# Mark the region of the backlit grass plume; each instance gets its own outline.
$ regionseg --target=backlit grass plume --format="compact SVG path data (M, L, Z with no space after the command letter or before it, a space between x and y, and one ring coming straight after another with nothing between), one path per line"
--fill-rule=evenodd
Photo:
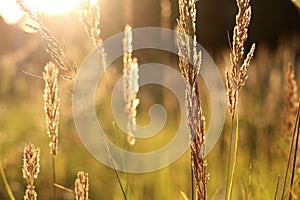
M88 173L86 173L82 171L80 171L79 173L78 171L77 177L75 183L75 199L78 200L88 200L89 192L89 182Z
M45 66L45 68L43 73L43 77L45 82L45 87L43 96L44 100L44 109L46 116L46 121L47 133L51 140L50 145L49 143L51 153L55 156L56 154L57 156L58 140L58 135L59 117L59 113L60 99L58 96L58 79L57 81L59 70L58 68L54 63L50 62Z
M244 60L243 60L245 52L245 43L248 37L248 28L250 23L251 17L251 7L249 4L250 0L237 0L238 12L236 16L236 24L233 31L233 39L231 48L230 58L231 62L231 66L226 68L225 73L226 77L227 97L227 102L230 113L233 119L237 108L238 102L238 92L245 83L248 77L247 72L249 66L255 50L255 44L253 44L249 52Z
M23 166L22 168L23 178L25 178L27 182L27 186L24 197L24 200L36 200L37 198L37 194L35 190L34 181L34 180L38 178L38 175L40 171L40 150L35 148L33 144L28 144L24 146L23 157Z
M126 106L125 111L128 117L127 127L128 141L129 145L134 145L135 143L134 131L136 131L136 113L137 115L136 109L139 103L139 99L137 98L137 94L139 90L139 86L138 81L139 77L138 72L138 63L136 58L132 58L132 33L130 25L126 25L125 30L125 35L123 41L123 52L124 50L123 59L123 76L124 96L124 100L126 104Z
M101 36L100 38L101 31L99 27L100 23L100 16L101 18L100 11L100 5L92 6L89 0L83 0L81 1L80 1L77 12L78 14L79 21L83 24L85 31L89 37L92 41L94 45L94 46L98 46L102 41Z
M27 15L33 22L34 23L26 24L26 26L27 26L40 34L43 39L47 42L46 51L53 59L55 62L60 68L68 73L68 75L63 75L64 79L71 80L73 75L74 76L75 76L77 72L77 68L78 68L76 64L70 64L66 61L66 57L67 51L66 46L64 42L60 42L51 32L45 24L43 19L39 13L33 11L28 7L24 4L23 0L16 0L16 1L19 6Z
M177 42L179 47L179 67L182 74L186 81L186 101L188 117L188 126L190 130L191 138L191 159L193 175L196 184L197 192L197 198L202 200L207 198L207 183L208 179L207 168L207 164L204 158L205 152L205 119L202 112L199 92L198 91L197 78L200 72L201 60L201 52L197 52L196 43L196 0L179 0L179 14L178 25L179 37Z
M283 134L289 138L292 133L298 109L298 99L299 101L297 84L295 78L295 73L293 67L293 66L290 62L288 65L286 76L285 93L284 100L285 104L284 109L284 115L283 122L284 120L283 129Z
M102 65L103 68L106 67L106 53L103 45L103 41L101 37L100 21L101 17L100 8L99 4L92 6L90 0L81 0L78 7L77 12L79 22L81 22L84 28L86 33L92 42L94 47L96 47L100 53Z
M231 63L230 67L226 67L225 72L226 80L227 102L227 106L231 115L231 119L232 123L231 126L230 139L227 174L226 193L226 199L231 199L235 169L237 157L238 147L238 141L239 135L238 122L239 120L237 116L236 124L234 147L232 151L233 135L233 130L235 115L237 115L238 105L239 91L246 82L248 77L247 72L255 50L255 44L252 44L251 49L244 59L245 51L245 43L248 37L248 29L251 19L251 11L250 0L236 0L238 8L238 12L235 19L236 23L233 30L233 38L231 48L230 59ZM231 154L233 154L233 163L231 168Z

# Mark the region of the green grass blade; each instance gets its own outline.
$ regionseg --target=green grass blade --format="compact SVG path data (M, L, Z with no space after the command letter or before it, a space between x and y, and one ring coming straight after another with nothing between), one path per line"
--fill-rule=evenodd
M7 192L10 199L11 200L15 200L15 198L8 183L3 167L1 161L0 162L0 172L1 178L5 186Z

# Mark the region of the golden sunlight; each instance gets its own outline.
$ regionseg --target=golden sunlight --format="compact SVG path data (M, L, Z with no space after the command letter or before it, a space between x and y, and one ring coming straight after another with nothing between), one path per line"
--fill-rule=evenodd
M71 11L76 8L76 5L81 1L79 0L63 0L65 1L59 0L24 0L24 4L31 8L34 11L36 11L47 14L54 15L62 14L67 13ZM13 0L0 0L0 16L2 16L7 23L15 23L19 21L23 15L23 13L19 8L15 1ZM94 4L98 2L98 0L91 0L91 3Z

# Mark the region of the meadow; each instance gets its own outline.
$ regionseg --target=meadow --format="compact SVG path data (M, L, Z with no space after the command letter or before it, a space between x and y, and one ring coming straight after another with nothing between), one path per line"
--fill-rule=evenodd
M195 107L186 109L188 115L194 114L198 120L193 124L190 119L189 129L197 128L195 146L188 150L176 161L168 166L156 171L138 174L118 171L104 165L91 155L81 141L75 126L72 110L72 93L77 71L88 54L96 47L104 40L114 34L124 31L126 23L136 29L133 10L142 7L138 2L127 0L120 6L123 16L110 19L110 15L118 15L117 11L113 11L117 5L100 0L100 10L95 7L85 10L84 3L79 10L62 15L48 15L41 13L41 17L44 21L40 23L34 12L23 12L27 15L16 25L0 24L6 39L0 45L0 156L1 166L0 199L23 199L27 185L33 184L38 199L149 199L269 199L300 199L300 177L299 132L299 96L300 42L300 32L289 35L279 35L274 46L262 41L254 41L252 36L251 21L248 28L250 37L245 42L245 54L236 64L232 63L234 40L242 41L234 37L235 16L239 11L236 4L231 14L231 25L228 29L228 44L208 51L220 70L228 96L228 80L232 75L225 76L231 66L241 66L253 42L256 48L246 67L247 76L241 76L245 82L240 85L237 110L231 113L230 108L236 104L229 104L222 133L212 151L205 157L200 156L203 135L198 124L202 115L207 119L205 132L210 123L210 101L209 92L198 72L185 60L161 51L147 49L130 52L126 51L126 63L121 56L109 66L105 75L99 82L95 98L97 118L111 142L128 151L141 153L153 151L165 145L174 137L180 116L179 104L174 95L166 88L155 85L149 85L139 88L129 101L134 104L134 99L140 99L137 107L129 107L136 111L136 116L124 108L124 112L128 112L129 120L136 120L137 125L145 125L150 122L149 109L154 104L160 104L166 109L167 117L164 126L157 135L148 139L137 139L134 145L127 143L128 137L114 122L110 102L113 88L124 72L124 68L131 65L135 56L139 65L152 62L166 64L180 72L187 81L187 86L200 92L195 95L187 90L187 102L195 103ZM197 31L201 26L201 19L184 16L185 12L178 12L180 6L184 7L187 1L178 4L168 0L162 0L157 3L158 14L153 17L157 24L145 20L145 26L158 26L174 29L179 24L177 30L181 33L202 40ZM24 178L24 164L25 160L24 147L28 144L34 144L35 148L39 148L39 169L36 178L29 172L29 177ZM79 190L88 185L88 197L84 196ZM81 170L88 174L88 184L84 183L85 174L77 175ZM55 106L59 106L59 126L56 118ZM255 19L255 1L251 1L252 13ZM201 18L201 6L197 2L196 9ZM49 79L45 89L47 73L50 77L52 73L55 78ZM234 137L236 129L239 136L236 146ZM197 74L195 81L191 83L191 74ZM64 50L64 42L66 50L65 54L54 57ZM56 69L50 67L50 61L56 64ZM189 67L194 70L185 73L184 69ZM238 67L237 74L246 70ZM46 104L46 95L51 95ZM130 129L136 123L131 121ZM26 27L23 23L27 23L32 27ZM193 178L199 172L201 176ZM237 154L233 151L238 146ZM232 162L228 163L229 154ZM234 172L234 179L229 175ZM196 27L189 26L195 22ZM54 75L57 67L59 73ZM227 38L225 30L223 38ZM31 13L34 18L29 20ZM186 53L183 47L181 53ZM58 127L58 132L52 131ZM48 144L52 139L52 146Z

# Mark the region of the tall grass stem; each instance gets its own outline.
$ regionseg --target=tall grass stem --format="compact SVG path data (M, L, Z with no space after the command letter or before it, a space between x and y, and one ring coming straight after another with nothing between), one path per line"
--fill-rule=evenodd
M230 139L229 147L228 160L227 173L226 184L225 191L226 193L225 196L227 200L228 198L227 199L228 195L229 180L230 176L231 160L232 145L233 137L233 133L234 121L234 117L232 117L231 120L231 124Z
M9 184L6 177L2 164L1 160L0 163L0 175L3 182L8 195L10 199L11 200L15 200L15 198L13 194Z
M53 182L53 198L56 199L56 185L55 187L56 182L56 178L55 165L55 155L52 154L52 168Z
M284 179L284 183L282 191L281 200L285 199L284 198L286 185L287 183L287 179L290 166L291 159L292 155L292 152L294 144L296 133L297 121L298 123L299 117L299 107L298 110L296 119L296 123L295 124L293 133L290 146L288 159L286 167L285 175Z
M296 133L294 131L294 134L296 134L295 147L294 150L293 162L291 178L290 184L289 195L289 200L293 199L292 198L293 185L295 173L297 157L298 148L299 138L299 130L300 126L299 115L297 115L297 118L295 124L295 128L297 127ZM299 106L300 102L299 100L298 108L298 112L299 114L300 104Z

